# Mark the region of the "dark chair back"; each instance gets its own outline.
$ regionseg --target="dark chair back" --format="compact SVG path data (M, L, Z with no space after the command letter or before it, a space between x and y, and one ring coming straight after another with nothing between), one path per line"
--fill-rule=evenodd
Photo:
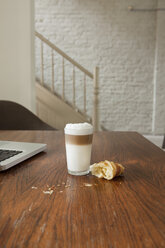
M0 100L0 130L56 130L56 129L50 126L41 120L34 114L30 111L21 105L17 103L10 101L8 101Z
M163 145L162 143L162 148L165 149L165 136L164 134Z

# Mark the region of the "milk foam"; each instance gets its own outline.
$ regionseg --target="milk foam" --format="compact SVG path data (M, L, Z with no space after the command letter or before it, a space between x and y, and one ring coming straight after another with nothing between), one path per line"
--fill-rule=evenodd
M86 123L77 123L71 124L73 123L66 124L65 128L65 132L66 134L75 135L85 135L92 134L93 132L93 126L91 124L84 122Z

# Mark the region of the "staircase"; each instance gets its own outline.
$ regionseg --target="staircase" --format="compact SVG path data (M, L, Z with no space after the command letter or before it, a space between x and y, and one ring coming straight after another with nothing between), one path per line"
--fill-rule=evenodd
M50 125L58 129L63 129L67 123L88 122L93 124L95 131L99 130L98 115L98 67L95 67L93 73L90 72L78 63L71 58L42 35L36 31L35 34L36 38L40 43L40 77L36 77L36 95L37 115L44 121ZM83 92L83 102L80 110L76 101L76 77L79 72L84 75L82 83ZM93 94L92 113L90 117L87 103L87 87L89 82L89 78L93 89ZM48 56L44 49L48 48L51 52L50 60L51 66L51 78L49 78L49 82L47 81L45 76L47 68L45 62L46 57ZM58 67L55 63L55 57L56 53L61 58L60 69L61 75L55 75L55 66ZM66 77L66 67L68 64L72 68L71 77L68 84ZM66 97L66 90L69 86L69 82L72 84L70 96L69 101ZM61 92L56 90L56 83L55 78L61 81Z

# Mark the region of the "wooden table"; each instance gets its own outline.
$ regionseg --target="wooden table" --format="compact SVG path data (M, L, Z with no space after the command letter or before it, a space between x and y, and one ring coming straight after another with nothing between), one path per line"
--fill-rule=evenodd
M48 144L48 148L46 153L42 153L12 168L5 172L0 172L0 248L6 248L10 247L17 248L21 247L66 248L116 248L165 247L165 197L164 193L165 177L165 153L160 149L145 139L140 134L133 132L104 132L96 133L93 140L92 163L105 159L119 162L125 166L124 176L115 179L111 181L97 178L91 175L83 176L72 176L67 174L64 141L64 136L62 132L52 131L0 131L0 140L26 141L29 142L42 142ZM93 184L88 188L84 183ZM53 194L46 194L42 191L48 191Z

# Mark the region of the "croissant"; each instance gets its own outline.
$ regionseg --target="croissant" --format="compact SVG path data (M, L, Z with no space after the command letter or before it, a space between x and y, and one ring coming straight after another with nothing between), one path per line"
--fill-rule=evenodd
M102 161L98 163L94 163L94 164L90 166L90 170L92 174L93 175L97 176L99 178L104 178L108 180L110 180L117 176L121 175L123 173L124 169L124 168L121 164L106 160L104 161Z

